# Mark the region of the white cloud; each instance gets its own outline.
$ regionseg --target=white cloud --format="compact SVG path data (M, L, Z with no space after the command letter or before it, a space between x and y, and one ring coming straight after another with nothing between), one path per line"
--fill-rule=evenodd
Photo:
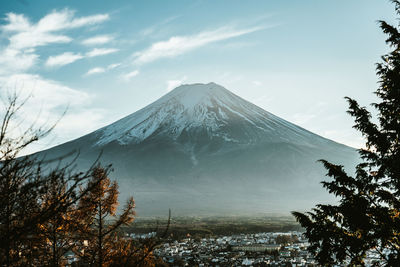
M55 56L50 56L47 60L45 64L46 66L51 67L57 67L65 65L70 64L78 60L83 58L84 57L80 54L76 54L71 52L65 52L65 53Z
M107 14L97 14L99 15L95 15L77 18L73 19L68 25L68 28L75 28L84 26L88 26L93 25L104 22L104 21L109 20L109 15Z
M90 69L86 74L87 76L100 73L104 73L106 70L104 68L98 67L97 67Z
M93 57L105 55L117 52L118 50L119 49L111 48L96 48L87 53L86 54L87 57Z
M140 31L140 34L147 37L150 36L152 37L160 35L160 33L165 33L166 27L166 25L174 21L181 16L172 16L157 23Z
M89 76L94 74L103 73L110 70L114 69L120 66L122 64L120 63L115 63L107 66L106 68L102 67L96 67L89 70L88 71L85 75L85 76Z
M29 21L23 14L7 13L6 16L5 20L9 22L1 28L5 31L26 31L30 29L31 25L31 24Z
M37 125L50 125L56 122L67 108L67 113L57 125L52 135L59 135L58 142L64 142L66 137L76 138L103 125L102 112L89 107L93 96L82 91L73 89L53 80L46 79L38 75L27 73L37 64L39 56L35 48L57 43L68 43L73 39L65 33L70 29L95 25L109 19L109 14L100 14L82 17L76 17L73 11L66 9L60 11L53 11L36 22L32 22L24 14L8 13L0 26L0 34L4 40L8 39L9 43L0 47L0 98L4 98L10 90L16 90L22 99L30 96L28 100L24 105L19 118L23 120L16 129L28 126L33 122ZM60 55L50 56L46 62L46 66L60 66L71 63L86 56L78 53L66 52ZM36 150L44 147L36 146ZM35 145L34 149L27 152L35 152Z
M64 35L60 35L44 32L27 31L25 32L21 32L14 35L9 38L10 42L10 47L18 49L22 49L34 47L43 46L53 43L67 43L73 40L69 37Z
M28 18L21 14L10 13L6 14L7 25L2 26L2 30L9 33L13 33L13 35L9 37L10 43L10 47L21 49L47 45L53 43L64 43L69 42L73 39L65 35L58 33L59 31L69 29L92 25L97 24L109 19L109 14L102 14L77 18L74 18L74 12L67 9L60 11L54 11L40 19L38 23L33 24L29 22Z
M26 71L33 67L38 61L39 55L35 53L35 47L44 46L56 43L67 43L72 41L71 37L65 35L64 31L70 29L94 25L105 21L109 19L109 14L100 14L82 17L76 17L73 11L65 9L60 11L53 11L40 19L37 23L32 23L24 14L7 13L5 19L5 24L0 26L1 33L3 37L9 40L9 44L0 49L0 75L9 75ZM59 58L51 57L48 59L51 66L53 62L59 62L62 66L61 62L68 62L69 59L74 61L79 58L74 54L66 54Z
M30 95L32 96L29 101L29 104L38 108L44 104L45 109L52 109L61 105L81 105L89 100L89 95L76 89L72 89L57 82L52 80L42 78L40 75L26 74L15 74L8 77L0 77L0 81L4 88L17 88L17 92L21 95L21 99Z
M10 42L9 47L16 49L21 49L34 47L46 45L52 43L61 43L70 42L71 38L67 36L60 34L54 34L54 29L47 26L46 27L44 23L48 22L48 18L54 17L54 14L47 15L43 18L36 24L31 24L28 19L24 15L20 14L8 13L5 19L8 23L0 28L7 33L12 35L8 38Z
M11 92L15 90L21 99L29 99L23 106L20 117L24 119L24 122L20 125L24 126L34 121L39 125L56 122L63 112L68 106L72 109L79 107L86 104L90 101L90 96L86 93L70 88L52 80L45 79L38 75L24 74L16 74L6 77L0 77L0 82L2 85L3 90L0 91L0 95L3 99L11 90Z
M232 38L240 36L264 29L264 27L256 27L245 29L241 29L239 30L226 27L223 27L216 30L202 32L198 34L189 36L178 36L172 37L166 41L157 42L153 44L147 49L140 52L135 53L134 56L135 58L134 63L138 64L142 64L151 62L157 60L161 58L169 58L174 57L180 55L197 48L207 45L207 44Z
M86 57L93 57L105 55L117 52L119 50L111 48L107 49L103 48L100 49L96 48L83 55L79 53L66 52L62 54L54 56L50 56L47 60L45 64L48 67L58 67L73 63L74 62L78 60L82 59ZM120 65L118 64L112 64L108 67L111 69L116 67ZM87 73L87 75L94 74L92 73ZM98 71L101 68L97 68Z
M23 51L7 47L6 49L0 50L0 75L6 75L25 71L29 69L36 64L37 60L38 60L39 56L31 51Z
M122 75L121 78L125 81L130 81L131 79L139 74L139 71L137 70L135 70L133 71Z
M77 28L85 26L95 25L96 24L101 23L109 19L109 14L100 14L83 17L75 18L74 15L74 11L67 9L59 11L54 11L44 17L37 23L36 27L39 31L48 32L58 31L64 29L68 29Z
M38 75L24 74L16 74L6 77L0 77L0 83L3 89L0 92L0 97L4 99L8 93L16 90L21 100L28 99L21 109L19 118L23 121L18 121L17 127L13 134L21 133L25 128L30 126L35 121L34 127L44 125L50 126L61 118L51 136L35 146L30 147L25 153L30 153L56 144L50 142L51 139L58 135L58 142L64 142L69 139L78 137L102 126L104 111L91 108L87 108L94 97L86 93L63 85L58 82L44 78ZM66 115L61 117L64 111L67 111Z
M82 43L84 45L90 46L93 45L97 45L104 44L108 43L113 40L113 37L108 35L99 35L83 40Z
M102 49L95 48L89 52L84 55L82 55L79 53L66 52L62 54L54 56L50 56L47 60L45 64L48 67L58 67L73 63L74 62L78 60L82 59L86 57L93 57L105 55L117 52L118 50L119 49L108 48L110 49L100 48ZM111 67L114 68L118 66L116 65L110 64L114 66Z
M107 66L107 69L111 69L110 70L118 67L122 64L120 63L113 63L115 64L111 64Z

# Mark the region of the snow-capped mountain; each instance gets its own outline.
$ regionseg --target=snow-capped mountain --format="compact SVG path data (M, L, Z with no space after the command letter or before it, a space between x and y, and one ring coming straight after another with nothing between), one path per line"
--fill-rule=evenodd
M221 86L214 83L203 84L182 85L141 110L97 131L99 137L96 146L102 146L114 141L122 145L142 142L148 138L160 135L167 136L176 142L189 133L204 132L210 139L219 139L229 143L248 144L262 141L277 142L291 142L311 145L315 143L315 135L272 114L237 96ZM189 139L188 143L196 140Z
M42 152L49 157L59 156L73 150L80 150L79 168L87 168L102 151L102 163L113 163L115 171L112 176L118 180L123 197L134 195L140 215L156 215L165 213L170 207L175 214L187 215L214 214L230 214L282 212L311 207L314 203L329 200L319 183L324 177L324 170L316 161L322 158L346 165L351 166L357 161L357 153L353 149L321 137L276 116L239 97L221 86L214 83L179 86L153 103L134 113L94 132L75 140Z

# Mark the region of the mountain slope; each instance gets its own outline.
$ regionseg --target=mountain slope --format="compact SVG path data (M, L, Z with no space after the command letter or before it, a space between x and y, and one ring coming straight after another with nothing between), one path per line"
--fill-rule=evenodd
M356 162L357 156L355 150L321 137L276 116L235 95L226 89L214 83L204 84L182 85L144 108L114 123L85 136L43 152L48 157L55 157L76 149L80 151L79 168L87 168L102 150L102 163L112 163L115 169L113 176L118 180L123 197L134 195L140 215L156 215L165 213L170 207L175 214L185 215L218 214L248 214L264 212L287 212L294 209L308 208L315 203L329 200L329 196L324 192L319 183L324 178L324 170L316 161L322 158L350 166Z

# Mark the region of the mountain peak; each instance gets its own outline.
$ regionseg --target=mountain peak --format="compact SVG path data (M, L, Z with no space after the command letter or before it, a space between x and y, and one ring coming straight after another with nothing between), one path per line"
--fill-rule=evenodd
M209 91L221 89L227 90L222 86L213 82L208 82L210 83L199 83L187 84L183 84L177 87L170 92L177 91L191 91L195 90L200 91Z
M116 122L97 131L96 145L101 146L114 142L125 145L140 143L149 138L168 139L174 142L188 142L196 142L199 138L205 143L214 141L241 144L251 144L262 140L268 142L295 142L310 143L311 133L299 127L279 118L234 94L216 83L203 84L197 83L179 86L153 103L134 113Z
M179 102L185 109L193 109L194 107L202 104L209 105L212 99L221 98L225 98L231 94L228 90L221 86L215 83L211 82L207 84L198 83L192 84L185 84L178 87L174 89L160 99L160 103L164 103L172 100Z

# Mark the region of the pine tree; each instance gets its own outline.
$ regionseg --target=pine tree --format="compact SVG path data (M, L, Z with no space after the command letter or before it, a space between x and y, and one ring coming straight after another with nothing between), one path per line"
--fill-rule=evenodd
M306 230L305 235L309 240L310 244L309 250L314 253L320 264L331 265L348 261L352 265L363 265L367 252L375 253L379 258L378 265L391 266L400 266L400 31L400 27L391 26L384 21L379 21L380 27L388 37L386 41L393 50L382 57L382 62L377 64L377 74L379 78L379 87L375 92L380 101L371 105L377 110L376 122L366 107L361 107L354 99L346 98L349 104L348 113L355 118L354 128L361 132L366 140L366 148L358 150L362 161L356 168L355 175L348 175L342 166L333 164L322 159L323 164L327 170L327 176L332 177L332 181L322 183L329 193L334 194L339 200L338 205L317 205L312 211L305 213L293 212L294 216ZM400 16L400 1L392 1L395 5L396 13Z
M93 186L88 186L83 190L79 191L80 186L87 182L92 172L91 168L86 172L75 172L72 167L74 162L58 164L54 167L50 165L56 161L42 159L35 156L20 156L24 149L51 132L53 127L41 127L29 126L18 135L14 132L17 124L18 111L23 107L25 101L20 102L16 94L12 94L9 98L2 113L2 120L0 126L0 262L1 266L13 266L36 265L46 261L39 244L42 232L40 228L44 229L54 222L54 218L61 218L72 207L76 204L79 199L90 191ZM51 201L51 194L55 198Z
M57 203L65 207L64 209L52 214L47 220L39 224L37 229L36 240L34 244L38 247L42 265L51 266L61 266L64 260L64 255L74 247L74 240L73 235L77 230L78 225L75 218L77 211L77 205L74 197L65 195L67 188L67 184L63 182L64 174L60 177L58 172L53 172L48 175L48 191L41 196L41 208L46 209Z
M125 266L128 267L154 267L157 260L153 254L153 250L157 244L158 246L160 241L156 238L149 238L140 242L135 242L134 240L126 239L118 237L114 247L115 251L113 255L111 263L109 267Z
M134 209L135 206L133 198L129 199L121 214L117 216L118 198L118 186L116 182L112 182L108 176L108 171L99 166L92 171L92 178L87 186L91 187L94 184L94 189L80 199L78 207L80 225L80 236L84 238L76 248L75 251L84 262L98 266L108 266L112 262L114 255L120 253L117 248L119 240L118 231L120 226L130 224L134 219L135 214Z
M16 160L20 153L24 148L47 134L47 130L41 129L34 129L30 127L25 130L22 135L15 137L10 133L10 129L18 111L22 105L17 101L17 97L15 94L9 97L8 102L3 111L4 115L0 127L0 230L0 261L7 266L11 266L19 257L19 251L21 247L21 243L25 238L25 234L31 230L31 225L28 219L27 212L34 214L38 209L37 200L40 193L40 187L44 184L39 175L39 169L34 159L25 158L20 160Z

